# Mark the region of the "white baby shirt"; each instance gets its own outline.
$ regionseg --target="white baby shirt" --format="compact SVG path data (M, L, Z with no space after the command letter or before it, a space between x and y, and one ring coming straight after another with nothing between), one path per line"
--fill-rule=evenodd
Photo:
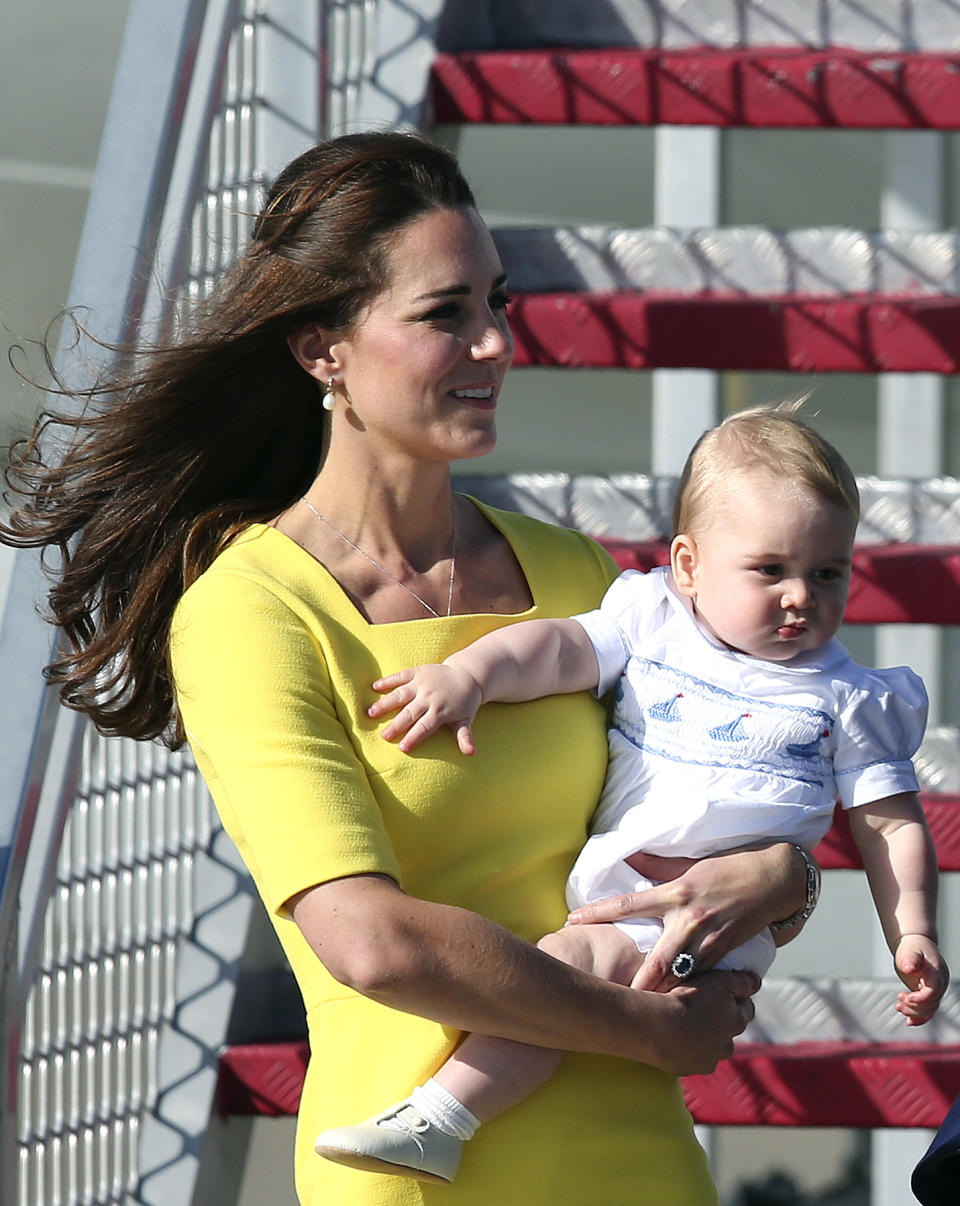
M571 872L566 896L571 907L649 885L622 860L635 852L696 857L747 844L763 837L788 840L812 849L828 830L837 798L847 808L918 788L911 759L923 736L928 702L921 680L906 667L873 671L855 664L839 641L782 663L755 659L717 644L698 627L688 602L674 592L668 568L648 572L626 571L610 586L598 610L576 617L595 647L600 667L599 695L618 685L610 730L608 774L588 839ZM723 966L749 967L763 974L773 957L773 940L766 933L726 959ZM646 951L661 933L659 920L621 923Z

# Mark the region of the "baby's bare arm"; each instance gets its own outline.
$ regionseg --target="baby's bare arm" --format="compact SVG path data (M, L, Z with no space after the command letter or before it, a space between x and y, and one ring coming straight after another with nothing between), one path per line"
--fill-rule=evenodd
M588 689L598 684L599 670L593 647L580 624L570 618L528 621L496 629L442 662L409 669L378 679L372 686L384 695L367 710L373 718L396 712L381 734L387 740L398 740L398 747L406 753L445 724L454 730L462 753L473 754L472 722L482 702L517 702Z
M935 851L918 797L913 793L904 793L849 810L851 828L858 847L888 946L894 956L895 969L908 991L898 994L897 1009L906 1016L908 1025L921 1025L934 1014L949 982L949 971L939 951L936 920L938 873Z

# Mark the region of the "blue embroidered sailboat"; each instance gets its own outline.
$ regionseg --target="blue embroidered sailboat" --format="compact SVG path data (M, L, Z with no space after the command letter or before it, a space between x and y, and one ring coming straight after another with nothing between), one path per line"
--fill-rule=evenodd
M750 713L739 715L735 720L713 728L709 730L709 736L718 741L734 742L747 740L748 734L744 731L743 720L750 718Z
M820 744L823 739L830 736L830 729L825 729L811 741L804 743L788 744L786 748L787 754L804 759L813 759L819 756L820 752Z
M677 701L683 698L683 694L679 693L669 699L652 705L649 710L649 715L655 719L672 723L681 721L680 709Z

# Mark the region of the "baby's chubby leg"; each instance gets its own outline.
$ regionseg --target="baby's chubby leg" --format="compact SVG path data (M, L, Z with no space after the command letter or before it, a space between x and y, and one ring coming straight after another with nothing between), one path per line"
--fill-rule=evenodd
M482 1121L487 1121L524 1099L548 1080L559 1067L563 1052L479 1034L470 1034L432 1078ZM565 928L542 938L537 945L542 951L567 964L611 982L629 985L641 966L644 957L630 937L610 923Z

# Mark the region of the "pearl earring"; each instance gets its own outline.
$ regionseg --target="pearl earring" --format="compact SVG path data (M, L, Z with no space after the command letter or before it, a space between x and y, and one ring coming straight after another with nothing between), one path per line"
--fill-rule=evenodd
M334 410L336 402L334 391L334 379L332 377L328 378L327 387L322 399L322 408L329 412Z

